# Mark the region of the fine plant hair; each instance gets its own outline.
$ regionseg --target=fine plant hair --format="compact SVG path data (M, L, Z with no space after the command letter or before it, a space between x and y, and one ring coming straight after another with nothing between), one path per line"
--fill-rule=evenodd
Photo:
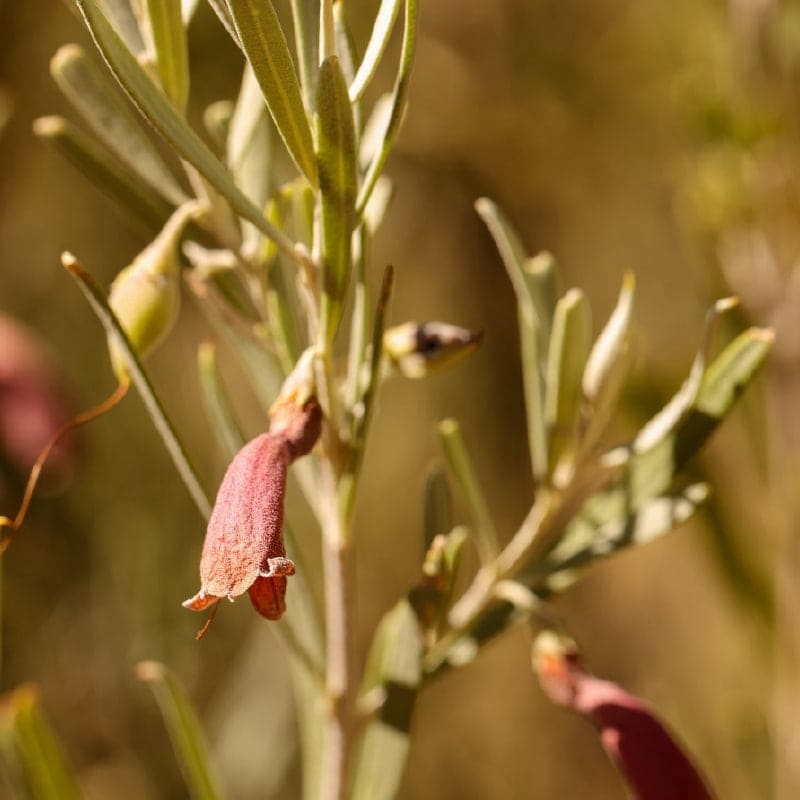
M683 468L724 419L771 349L771 330L751 327L721 347L714 338L718 320L736 305L731 297L713 303L686 379L673 398L627 442L609 444L607 433L620 402L634 344L635 278L626 274L610 319L593 332L589 299L578 287L559 292L556 260L548 253L529 254L510 220L491 198L475 199L476 222L487 225L516 296L529 463L533 479L529 510L507 542L499 536L457 420L437 423L442 465L430 470L421 498L423 553L417 580L380 620L364 655L355 639L360 610L354 588L361 533L353 524L374 409L384 382L399 377L417 381L472 354L482 335L442 321L392 321L390 306L398 268L373 262L370 245L390 207L392 184L384 171L404 118L418 34L419 0L381 0L368 41L353 42L343 0L292 0L289 30L269 0L208 0L243 59L239 96L207 107L202 134L186 121L190 92L187 33L197 2L74 0L97 52L68 43L52 58L52 77L75 109L80 124L53 116L37 119L34 130L154 233L152 243L114 281L107 296L77 255L65 254L61 262L105 330L120 400L129 385L138 392L208 530L202 557L200 590L184 605L199 612L247 593L265 625L274 625L289 660L302 749L303 797L318 799L388 800L398 794L413 738L415 705L424 688L478 658L484 646L516 625L533 630L532 666L548 697L589 718L598 729L649 743L633 751L605 746L640 797L654 784L649 758L662 764L659 780L683 780L673 797L711 797L700 772L642 702L583 670L577 648L550 601L601 559L654 540L689 518L710 493L707 484L688 482ZM192 294L214 334L239 361L263 410L263 434L246 443L221 372L213 339L198 347L198 381L214 440L229 466L218 492L207 492L192 463L192 444L180 440L143 362L170 335L183 295ZM167 665L150 661L138 665L137 675L153 687L193 798L225 797L187 691ZM37 716L39 751L19 750L27 772L56 782L59 797L80 796L75 779ZM402 40L393 84L370 105L365 90L376 82L393 31ZM300 530L284 504L287 474L294 475L317 529ZM37 714L35 697L27 688L18 695L19 728ZM35 477L20 515L4 518L4 548L22 525ZM304 568L304 554L317 547L322 556L321 586ZM454 520L450 492L458 493L468 516ZM478 566L470 572L462 553L472 547Z

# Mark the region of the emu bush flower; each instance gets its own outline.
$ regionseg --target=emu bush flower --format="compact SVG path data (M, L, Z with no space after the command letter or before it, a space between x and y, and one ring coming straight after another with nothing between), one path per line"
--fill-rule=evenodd
M282 533L287 472L292 462L312 449L320 433L321 409L314 398L302 404L291 399L277 403L272 412L270 432L259 435L240 450L229 465L219 489L207 530L200 563L201 590L182 605L198 612L226 597L231 600L247 591L257 612L269 620L278 620L284 612L287 577L295 573L295 565L286 556Z

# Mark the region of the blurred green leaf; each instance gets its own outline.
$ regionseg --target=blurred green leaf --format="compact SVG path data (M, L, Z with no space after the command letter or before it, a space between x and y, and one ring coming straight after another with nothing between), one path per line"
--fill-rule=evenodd
M201 388L212 431L227 462L231 461L235 455L246 443L236 420L235 414L220 374L216 354L216 344L211 340L206 340L198 347L198 369Z
M189 95L189 69L187 36L182 14L181 0L146 0L147 9L159 76L163 89L179 112L184 113Z
M354 205L357 190L356 141L352 109L348 96L346 83L337 58L332 55L321 64L319 77L317 113L317 152L322 214L322 250L323 272L322 325L326 341L332 343L340 320L345 299L351 267L351 247L352 233L356 217Z
M133 171L175 206L186 201L186 196L159 155L141 123L109 77L97 67L80 46L71 43L60 48L52 59L50 66L52 76L62 92L105 144Z
M357 754L350 800L391 800L396 797L404 771L409 747L409 734L412 716L421 679L421 641L416 617L408 601L404 599L384 616L375 634L365 670L361 697L378 710L374 718L367 723Z
M141 181L118 157L84 134L64 118L56 116L40 117L34 121L33 128L35 135L50 145L73 165L99 189L114 200L124 209L133 214L154 232L160 229L170 214L172 208L163 197Z
M401 4L401 0L381 0L370 38L365 51L364 56L350 85L350 97L352 102L358 101L375 73L379 64L393 29Z
M356 204L358 214L362 213L370 197L376 182L382 171L400 128L405 113L409 85L416 47L419 11L418 0L405 0L405 22L400 62L392 94L391 112L388 116L381 138L381 146L376 152L364 176Z
M305 105L309 110L314 107L317 94L317 82L319 59L320 7L320 0L291 0L291 4L294 26L296 50L298 54L300 81Z
M474 523L474 539L482 564L491 564L497 556L499 549L495 527L462 435L458 422L452 418L439 422L438 429L440 440L447 464L466 502Z
M276 126L298 168L315 188L318 184L311 131L301 96L298 80L287 43L271 0L227 0L244 49Z
M475 204L475 208L487 226L493 237L516 294L524 392L525 398L529 448L534 482L539 483L547 473L548 461L544 406L543 365L546 352L546 338L537 308L541 303L536 300L540 282L533 282L525 268L525 251L516 232L499 207L488 198L480 198Z
M229 134L231 120L235 106L231 100L219 100L210 104L204 109L203 116L203 123L215 146L220 150L224 151Z
M175 110L152 82L146 72L124 47L119 38L92 0L75 0L97 45L117 79L143 114L184 159L193 165L214 188L228 201L235 212L255 225L292 258L296 256L293 244L283 232L273 227L236 186L230 174L180 115Z
M588 301L580 289L571 289L556 305L549 345L545 385L545 421L548 437L549 472L555 484L560 486L559 468L570 464L574 452L580 419L582 395L581 387L584 370L591 346L591 313Z
M248 63L244 69L241 87L231 119L227 143L227 162L237 184L247 197L259 208L264 208L269 197L271 186L271 131L267 111L257 81ZM247 222L244 231L246 241L255 241L261 233Z
M445 472L437 466L429 471L424 488L423 517L424 551L429 549L435 536L445 534L452 529L452 501L449 486Z
M184 688L175 674L164 665L152 660L138 663L136 671L139 680L146 682L152 690L161 712L191 796L195 800L220 800L224 797L214 772L208 748L196 713Z
M179 438L125 333L118 320L109 306L105 294L90 275L84 271L70 254L65 253L62 257L62 263L75 281L103 326L108 336L115 339L124 358L133 383L137 389L152 420L189 492L202 515L206 520L210 516L211 506L208 496L201 484L197 474Z
M3 739L12 742L14 753L9 755L20 763L30 795L33 800L80 800L82 794L74 771L67 761L56 737L42 712L37 689L29 685L18 688L4 697L0 706L0 729L3 733Z
M131 52L138 56L144 53L146 47L136 12L137 6L129 0L100 0L102 10L113 26L115 30Z

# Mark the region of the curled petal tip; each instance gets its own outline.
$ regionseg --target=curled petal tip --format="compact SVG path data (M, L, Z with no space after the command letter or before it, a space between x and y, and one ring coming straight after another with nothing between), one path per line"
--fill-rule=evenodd
M183 602L181 606L196 611L202 611L218 602L220 598L206 593L204 589L201 589L195 596Z

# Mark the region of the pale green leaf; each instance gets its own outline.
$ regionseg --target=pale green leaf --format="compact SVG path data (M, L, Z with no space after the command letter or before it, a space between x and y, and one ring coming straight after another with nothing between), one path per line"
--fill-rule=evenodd
M143 222L154 232L160 230L173 208L154 190L142 181L115 155L90 138L62 117L50 116L34 120L33 128L35 135L50 145L90 180L94 185Z
M385 615L376 632L365 670L361 697L369 706L378 708L373 718L367 723L358 751L350 796L351 800L392 800L396 797L404 771L409 748L411 720L421 680L421 641L416 616L405 598Z
M320 10L320 0L291 0L291 4L294 26L296 50L298 54L300 80L304 101L307 108L313 108L316 100L319 56Z
M322 212L322 249L323 271L322 326L326 341L332 342L342 314L351 268L351 240L356 217L354 206L357 188L356 141L353 116L345 82L337 57L331 56L320 66L316 125L317 153Z
M517 305L523 384L525 400L529 447L533 477L538 484L547 475L548 461L544 405L543 366L547 350L544 324L537 311L536 292L540 282L534 284L525 268L525 252L518 235L499 207L488 198L480 198L475 204L476 210L484 221L493 237L515 292Z
M366 87L374 75L384 52L395 23L401 4L401 0L382 0L379 8L368 44L361 62L349 89L351 101L356 102L362 95Z
M69 44L60 48L51 61L51 74L60 89L107 147L119 157L128 167L172 204L178 205L186 200L186 195L177 183L147 135L140 121L108 75L99 69L79 45ZM128 58L133 59L126 50Z
M559 472L570 464L570 459L574 454L582 401L581 385L584 370L591 346L591 314L589 304L583 292L578 289L571 289L556 305L547 361L545 387L545 420L548 437L549 471L552 479L557 485L561 482Z
M149 685L156 699L184 776L192 800L221 800L224 796L214 771L208 747L197 716L186 691L175 674L164 665L153 661L138 663L136 671L138 678Z
M409 85L416 47L419 16L418 0L405 0L405 21L402 47L398 71L392 93L392 104L381 139L381 145L370 163L363 180L356 204L358 214L362 213L374 188L376 182L382 171L401 126L405 112Z
M101 8L128 49L138 57L143 54L146 48L139 21L136 12L136 2L132 3L131 0L100 0Z
M317 186L317 175L311 131L301 95L297 76L284 34L272 4L271 0L227 0L245 53L251 65L275 125L297 166L313 186Z
M179 112L184 113L189 95L189 69L187 36L182 14L181 0L146 0L149 24L155 51L156 63L162 87Z
M440 467L434 467L428 474L424 489L423 516L424 550L428 550L435 536L445 534L451 530L453 525L452 514L452 501L449 486L446 475Z
M245 439L237 422L233 407L224 385L217 361L215 342L206 339L198 348L198 370L203 397L212 433L216 438L227 464L245 444Z
M482 563L489 564L493 562L499 551L497 535L489 509L475 471L473 463L462 436L459 424L453 418L441 421L437 428L444 455L448 466L466 502L473 520L475 544Z

